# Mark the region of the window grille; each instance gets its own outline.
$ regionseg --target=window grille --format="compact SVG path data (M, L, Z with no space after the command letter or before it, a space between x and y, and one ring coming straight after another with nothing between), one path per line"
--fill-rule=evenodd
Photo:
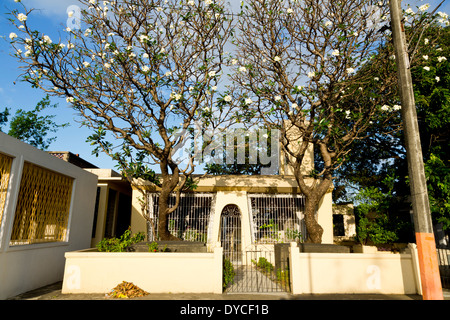
M6 201L7 190L8 188L10 177L10 173L12 161L12 158L3 154L0 153L0 225L1 227L2 217Z
M180 197L180 202L178 208L170 214L168 223L170 233L184 241L196 241L206 243L208 238L209 227L211 216L211 211L214 206L214 195L209 193L183 193ZM158 231L159 194L152 193L148 195L149 205L149 217L154 223L147 222L148 239L151 241L159 239L157 229ZM175 193L169 197L169 208L174 205L176 200Z
M73 182L73 178L37 166L29 163L25 163L22 176L18 198L10 244L17 245L47 242L57 242L66 241L67 230L71 199Z
M306 237L306 227L303 219L304 213L305 200L303 196L290 194L278 194L274 195L264 194L252 194L248 196L251 213L251 218L252 238L254 244L267 244L289 242L303 242Z

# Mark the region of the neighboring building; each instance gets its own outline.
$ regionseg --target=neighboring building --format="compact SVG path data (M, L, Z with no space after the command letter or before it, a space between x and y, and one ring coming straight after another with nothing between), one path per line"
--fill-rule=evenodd
M129 228L131 221L131 204L132 190L129 182L116 172L110 169L84 169L98 176L97 192L94 217L92 233L92 239L91 246L93 247L104 238L119 237Z
M85 171L78 167L51 156L47 153L0 132L0 300L63 280L65 260L64 256L66 252L89 248L94 211L97 176Z
M95 247L96 244L104 238L118 237L124 233L130 225L131 215L131 199L132 191L129 182L118 173L111 169L101 169L85 160L78 155L67 151L49 151L48 153L58 158L75 165L91 173L95 174L98 178L95 207L92 230L92 236L91 247Z
M347 241L354 241L356 237L356 225L355 221L354 208L352 202L347 204L338 204L340 205L333 204L333 217L334 241L337 243L341 243Z
M98 168L98 167L81 158L78 154L74 154L68 151L49 151L48 153L60 159L75 165L79 167L84 169L91 168Z

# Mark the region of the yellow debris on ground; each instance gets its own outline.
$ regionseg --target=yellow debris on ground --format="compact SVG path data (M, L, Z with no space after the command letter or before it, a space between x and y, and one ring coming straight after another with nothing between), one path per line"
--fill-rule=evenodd
M107 294L108 297L113 298L129 298L142 297L148 295L149 293L141 289L132 283L130 282L123 281L122 283L113 288L111 292Z

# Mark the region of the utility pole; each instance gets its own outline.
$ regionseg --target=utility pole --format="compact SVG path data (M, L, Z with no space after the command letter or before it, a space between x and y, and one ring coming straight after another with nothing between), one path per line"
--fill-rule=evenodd
M440 279L436 247L432 224L423 160L414 96L408 53L406 47L406 40L402 21L401 0L389 0L391 20L391 25L395 50L402 111L401 109L407 156L412 201L415 232L423 296L423 300L443 300L442 286Z

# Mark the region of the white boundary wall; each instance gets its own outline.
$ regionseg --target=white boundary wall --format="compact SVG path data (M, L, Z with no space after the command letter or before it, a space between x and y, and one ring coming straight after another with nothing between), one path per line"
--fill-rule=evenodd
M296 243L291 243L290 250L290 262L292 294L345 294L421 294L420 278L417 254L415 244L409 244L409 253L400 254L382 253L300 253Z
M190 253L102 252L91 249L65 253L66 265L62 293L66 294L89 293L107 293L123 281L131 282L149 293L222 293L222 262L223 248L215 247L212 253ZM292 243L290 247L291 294L422 294L418 270L417 251L414 244L410 245L411 252L402 254L372 253L300 253L296 243Z
M212 253L179 253L175 252L165 253L135 252L98 252L90 250L85 250L65 253L66 263L62 292L64 294L75 293L108 293L115 287L123 281L131 282L140 288L150 293L222 293L222 259L223 249L217 246Z
M64 252L90 248L97 182L97 176L71 164L57 158L47 153L0 132L0 152L12 157L13 159L5 206L0 227L0 300L31 290L63 280L65 259ZM10 246L9 241L12 230L16 205L24 162L28 162L74 178L68 227L67 241L36 244Z

